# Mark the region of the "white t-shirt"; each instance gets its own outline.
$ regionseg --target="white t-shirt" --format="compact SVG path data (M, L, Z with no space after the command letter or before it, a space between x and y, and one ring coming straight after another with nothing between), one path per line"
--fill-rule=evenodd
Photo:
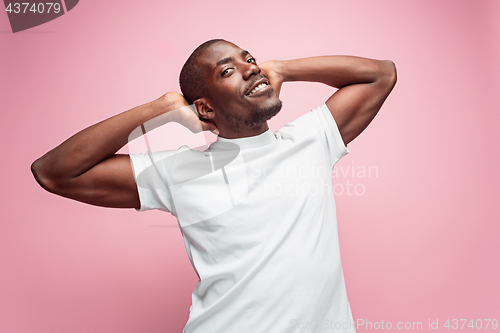
M325 103L273 133L269 130L257 136L235 139L220 138L202 153L183 146L178 150L131 156L141 203L141 210L158 209L170 212L178 219L189 257L200 279L193 292L189 317L184 333L304 332L354 332L351 312L346 293L339 249L335 205L330 175L335 163L349 152Z

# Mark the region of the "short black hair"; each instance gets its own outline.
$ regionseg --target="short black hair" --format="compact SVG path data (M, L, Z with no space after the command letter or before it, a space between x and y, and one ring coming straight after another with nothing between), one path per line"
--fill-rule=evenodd
M181 91L185 99L191 104L200 97L209 96L209 94L203 69L196 65L197 59L207 48L216 43L225 40L221 39L213 39L205 42L196 48L184 64L180 73L179 82Z

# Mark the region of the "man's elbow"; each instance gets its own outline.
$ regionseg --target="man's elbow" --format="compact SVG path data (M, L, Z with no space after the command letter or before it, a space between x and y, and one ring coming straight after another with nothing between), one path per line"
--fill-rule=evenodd
M41 157L33 162L31 165L31 171L34 177L37 182L41 187L49 192L53 193L57 193L57 182L49 176L49 167L45 161L43 157Z
M389 60L382 60L380 68L379 81L391 91L395 85L397 81L397 72L396 67L393 61Z

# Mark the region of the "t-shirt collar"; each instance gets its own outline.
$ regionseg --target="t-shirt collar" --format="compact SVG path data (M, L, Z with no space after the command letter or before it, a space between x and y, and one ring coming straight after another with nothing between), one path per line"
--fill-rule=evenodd
M242 149L248 148L252 148L267 145L277 140L275 136L269 129L264 132L258 135L254 136L234 139L230 139L218 137L216 142L212 143L211 147L214 148L229 149L234 148L234 144L238 145Z

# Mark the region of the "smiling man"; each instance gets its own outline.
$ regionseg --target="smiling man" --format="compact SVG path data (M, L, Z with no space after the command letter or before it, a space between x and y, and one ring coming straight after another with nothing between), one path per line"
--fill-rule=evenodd
M325 56L282 61L269 61L259 65L249 52L225 40L211 40L199 46L188 59L181 72L180 81L182 94L171 92L150 103L137 107L94 125L78 133L33 163L32 170L38 182L47 190L62 196L99 206L135 208L139 210L158 209L172 213L178 220L188 254L199 279L192 295L192 304L184 332L298 332L306 329L311 332L329 331L355 332L344 282L339 249L335 205L332 191L331 172L336 162L349 151L346 145L359 135L372 120L395 85L396 71L393 62L346 56ZM193 130L209 130L218 135L218 140L202 152L186 149L127 156L116 154L134 129L160 115L167 116ZM282 83L290 81L320 82L338 89L326 102L273 133L265 122L282 110L279 95Z
M217 125L222 137L229 138L245 137L260 134L268 129L266 121L278 113L281 108L281 102L271 86L268 78L263 75L257 65L254 57L247 51L241 49L234 44L219 40L211 40L201 45L191 56L183 67L180 77L180 84L183 94L189 103L194 103L201 118L206 119ZM200 84L201 81L203 86L198 89L193 88Z

